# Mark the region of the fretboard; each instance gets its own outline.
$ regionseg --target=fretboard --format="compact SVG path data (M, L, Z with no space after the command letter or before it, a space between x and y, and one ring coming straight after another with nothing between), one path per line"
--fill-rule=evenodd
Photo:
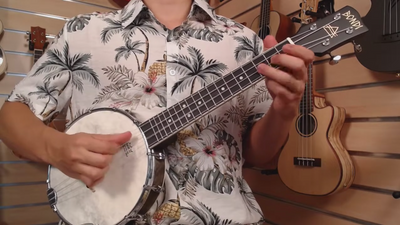
M270 58L274 55L279 53L284 45L290 43L288 40L284 40L273 48L263 53L210 84L170 107L159 114L144 122L140 126L146 137L150 148L154 147L186 127L187 127L195 121L209 113L221 105L225 103L246 90L261 80L265 77L257 72L257 66L262 63L270 64Z
M43 50L35 49L33 52L34 60L33 58L34 62L35 64L39 58L43 55Z
M313 67L312 62L309 66L308 71L308 82L306 83L304 93L301 101L299 107L300 114L307 114L312 112L314 108L313 105L314 101L313 94Z
M260 27L261 29L259 33L260 38L264 39L268 34L268 30L267 27L269 26L270 20L270 1L272 0L262 0L261 3L260 23Z

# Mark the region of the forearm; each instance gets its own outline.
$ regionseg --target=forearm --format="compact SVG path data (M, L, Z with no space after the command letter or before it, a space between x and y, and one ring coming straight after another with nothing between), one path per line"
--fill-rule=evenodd
M47 126L32 113L27 106L18 102L9 103L11 102L6 102L0 111L0 139L17 155L23 158L33 161L47 163L47 149L49 148L48 137L53 137L55 138L61 134L61 132Z
M243 155L246 161L246 164L249 164L255 167L264 168L269 168L268 165L272 163L274 165L282 147L286 141L288 137L289 130L292 123L291 120L284 119L275 111L271 108L266 114L263 118L256 122L253 126L247 137L243 151Z

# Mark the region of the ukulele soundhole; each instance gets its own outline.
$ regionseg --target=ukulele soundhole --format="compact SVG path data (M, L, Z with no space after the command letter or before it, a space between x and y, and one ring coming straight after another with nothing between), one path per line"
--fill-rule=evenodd
M313 114L304 114L300 116L299 116L297 120L297 131L301 136L306 137L310 137L316 132L317 128L317 121Z

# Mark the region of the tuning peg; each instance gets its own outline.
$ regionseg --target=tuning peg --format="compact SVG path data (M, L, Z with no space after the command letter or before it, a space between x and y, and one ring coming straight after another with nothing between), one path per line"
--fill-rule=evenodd
M398 191L396 191L392 193L393 198L398 199L400 198L400 192Z
M354 51L358 53L360 53L362 51L362 47L359 43L358 45L353 39L353 42L352 42L354 46Z
M301 23L301 19L294 17L293 16L291 20L293 21L291 22L297 23Z
M26 31L26 34L29 35L31 34L30 31Z
M331 58L329 62L330 65L334 65L338 64L342 57L339 55L333 56L329 53L330 58Z

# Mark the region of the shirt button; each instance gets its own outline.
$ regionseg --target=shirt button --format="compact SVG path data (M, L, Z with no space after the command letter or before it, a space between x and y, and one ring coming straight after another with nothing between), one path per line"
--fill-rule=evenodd
M170 70L170 75L174 76L176 74L175 70Z

